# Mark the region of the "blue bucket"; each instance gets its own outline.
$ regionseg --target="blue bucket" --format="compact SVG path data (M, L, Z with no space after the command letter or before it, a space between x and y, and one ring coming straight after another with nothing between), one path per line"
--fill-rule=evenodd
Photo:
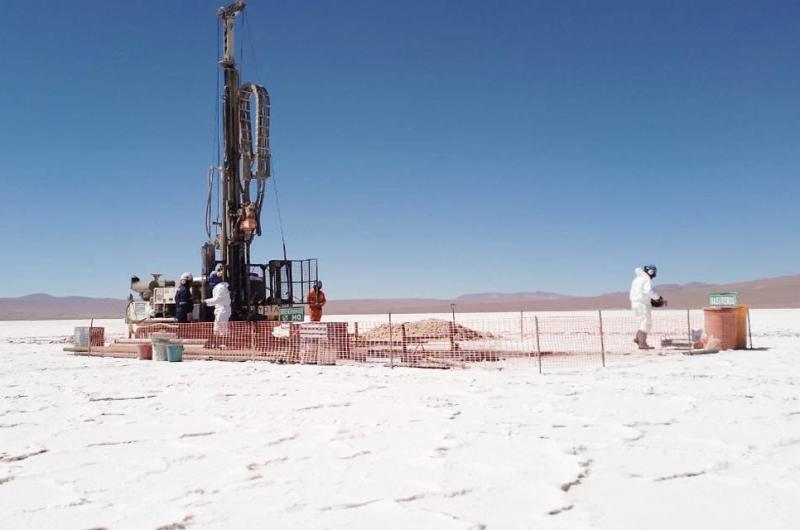
M166 346L167 360L170 362L181 362L184 348L182 344L169 344Z

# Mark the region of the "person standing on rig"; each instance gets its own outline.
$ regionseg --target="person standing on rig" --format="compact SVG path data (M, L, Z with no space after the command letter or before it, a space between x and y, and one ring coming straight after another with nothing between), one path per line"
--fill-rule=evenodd
M326 302L326 297L322 289L322 283L320 280L316 280L307 295L307 303L309 304L310 318L310 322L317 322L321 321L322 313L322 309Z
M661 307L666 305L666 301L654 290L652 279L656 278L657 270L656 265L645 265L644 267L635 269L635 277L632 283L629 296L633 313L636 318L639 322L639 328L633 341L638 345L639 349L654 349L647 342L647 338L652 326L651 311L651 307Z
M192 315L194 304L192 293L192 286L193 278L191 273L185 272L180 276L180 286L175 295L175 315L178 323L187 323L190 315Z
M229 321L231 313L231 301L228 283L224 281L224 271L222 265L218 265L216 269L209 277L209 285L212 286L212 294L211 298L202 300L205 304L214 306L214 333L227 333L227 322Z

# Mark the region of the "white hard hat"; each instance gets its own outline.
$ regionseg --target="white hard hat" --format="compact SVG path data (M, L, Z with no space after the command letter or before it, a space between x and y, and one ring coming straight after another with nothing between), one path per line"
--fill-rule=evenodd
M180 279L181 281L186 280L191 281L194 279L193 278L192 274L188 272L183 272L185 273L181 274Z

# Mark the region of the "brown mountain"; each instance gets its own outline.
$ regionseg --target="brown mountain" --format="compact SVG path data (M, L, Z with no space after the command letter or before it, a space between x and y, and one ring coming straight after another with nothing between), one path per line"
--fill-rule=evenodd
M416 313L450 312L451 303L455 303L457 312L532 311L614 309L629 308L628 292L616 292L594 297L532 297L524 293L499 297L495 295L461 297L454 300L426 299L384 299L330 300L326 308L327 314ZM708 293L718 291L737 291L739 301L755 308L775 308L800 307L800 274L752 281L723 284L704 284L695 282L683 285L667 284L656 287L667 300L670 308L699 308L706 305Z
M524 299L531 300L548 300L570 298L570 296L563 295L555 293L538 291L532 292L506 293L479 293L463 295L456 298L455 302L459 303L463 302L484 301L494 300L492 301L509 300L509 299L516 300Z
M41 293L14 298L0 298L0 320L28 320L102 318L122 318L127 304L125 300L106 298L96 298L72 296L68 297L56 297Z
M420 313L449 312L454 302L457 312L530 311L612 309L629 307L627 292L617 292L594 297L568 297L550 293L486 293L461 296L453 300L420 298L330 300L326 308L326 314ZM738 293L740 302L749 304L755 308L777 308L800 307L800 274L745 282L722 284L691 283L682 285L668 284L656 287L669 302L669 308L700 308L707 304L707 293L715 291L733 291ZM0 320L18 320L100 318L122 318L126 304L125 300L105 298L67 297L55 297L44 294L36 294L15 298L0 298Z

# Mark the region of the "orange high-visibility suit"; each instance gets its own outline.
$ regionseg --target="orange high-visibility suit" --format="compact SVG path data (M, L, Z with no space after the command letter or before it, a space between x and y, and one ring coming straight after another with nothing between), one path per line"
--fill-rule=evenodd
M322 308L326 302L326 298L324 293L320 288L319 290L312 287L309 291L307 297L307 301L309 305L310 321L313 322L318 322L321 320L322 312Z

